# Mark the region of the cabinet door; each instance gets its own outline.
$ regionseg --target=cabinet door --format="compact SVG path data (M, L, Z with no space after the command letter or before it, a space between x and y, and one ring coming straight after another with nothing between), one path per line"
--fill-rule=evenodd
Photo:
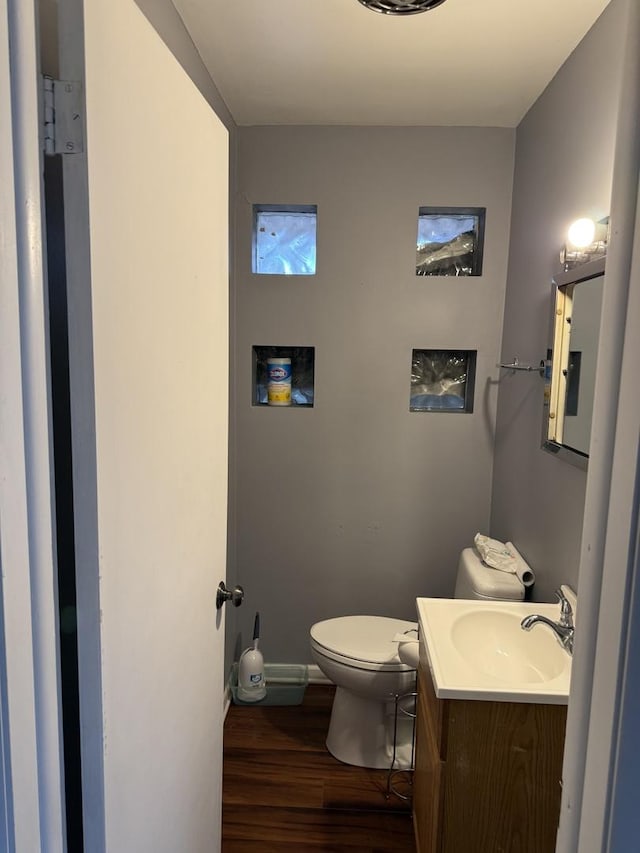
M447 758L442 827L445 853L551 853L555 851L560 802L560 789L566 706L465 700L447 700Z
M418 698L416 736L416 759L413 800L414 824L418 853L435 853L441 849L441 835L440 830L442 810L443 778L444 765L440 758L440 750L432 735L433 728L428 719L429 708L425 700L425 694L421 683Z

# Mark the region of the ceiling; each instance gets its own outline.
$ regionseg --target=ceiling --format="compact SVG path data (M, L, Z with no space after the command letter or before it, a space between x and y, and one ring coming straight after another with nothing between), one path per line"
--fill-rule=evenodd
M296 124L516 126L606 6L610 0L449 0L429 12L397 18L369 11L355 0L173 0L194 42L235 121L240 125Z

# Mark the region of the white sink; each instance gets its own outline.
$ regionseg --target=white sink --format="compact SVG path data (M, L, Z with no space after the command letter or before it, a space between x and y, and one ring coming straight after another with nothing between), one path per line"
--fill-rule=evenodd
M551 629L544 625L536 625L531 631L523 631L521 621L525 616L536 613L555 620L559 617L559 606L552 604L420 598L417 602L421 634L425 641L427 655L436 693L439 698L469 698L507 701L567 704L571 669L571 657L561 646Z
M526 632L521 628L521 617L511 612L476 610L457 617L451 627L451 640L456 649L465 660L483 673L510 683L526 683L551 681L559 676L566 667L567 655L549 628L539 627Z

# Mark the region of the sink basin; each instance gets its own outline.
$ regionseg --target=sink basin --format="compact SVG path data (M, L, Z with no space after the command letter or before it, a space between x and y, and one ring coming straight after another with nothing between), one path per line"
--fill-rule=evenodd
M568 702L571 673L571 659L548 626L540 624L525 632L521 627L522 618L535 613L556 621L559 616L558 604L477 600L418 598L417 605L421 634L436 696L442 698L563 704Z
M521 628L521 616L507 612L477 610L460 615L451 626L451 640L458 653L470 664L485 674L508 682L529 683L550 681L558 677L567 666L567 655L549 628L545 626L537 626L529 632Z

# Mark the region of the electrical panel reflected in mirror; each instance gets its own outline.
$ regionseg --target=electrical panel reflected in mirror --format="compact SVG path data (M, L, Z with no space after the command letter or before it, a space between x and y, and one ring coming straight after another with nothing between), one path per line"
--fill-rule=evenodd
M603 258L582 265L554 277L554 336L552 353L551 384L545 396L545 413L542 447L582 469L587 469L590 442L603 290L605 262Z

